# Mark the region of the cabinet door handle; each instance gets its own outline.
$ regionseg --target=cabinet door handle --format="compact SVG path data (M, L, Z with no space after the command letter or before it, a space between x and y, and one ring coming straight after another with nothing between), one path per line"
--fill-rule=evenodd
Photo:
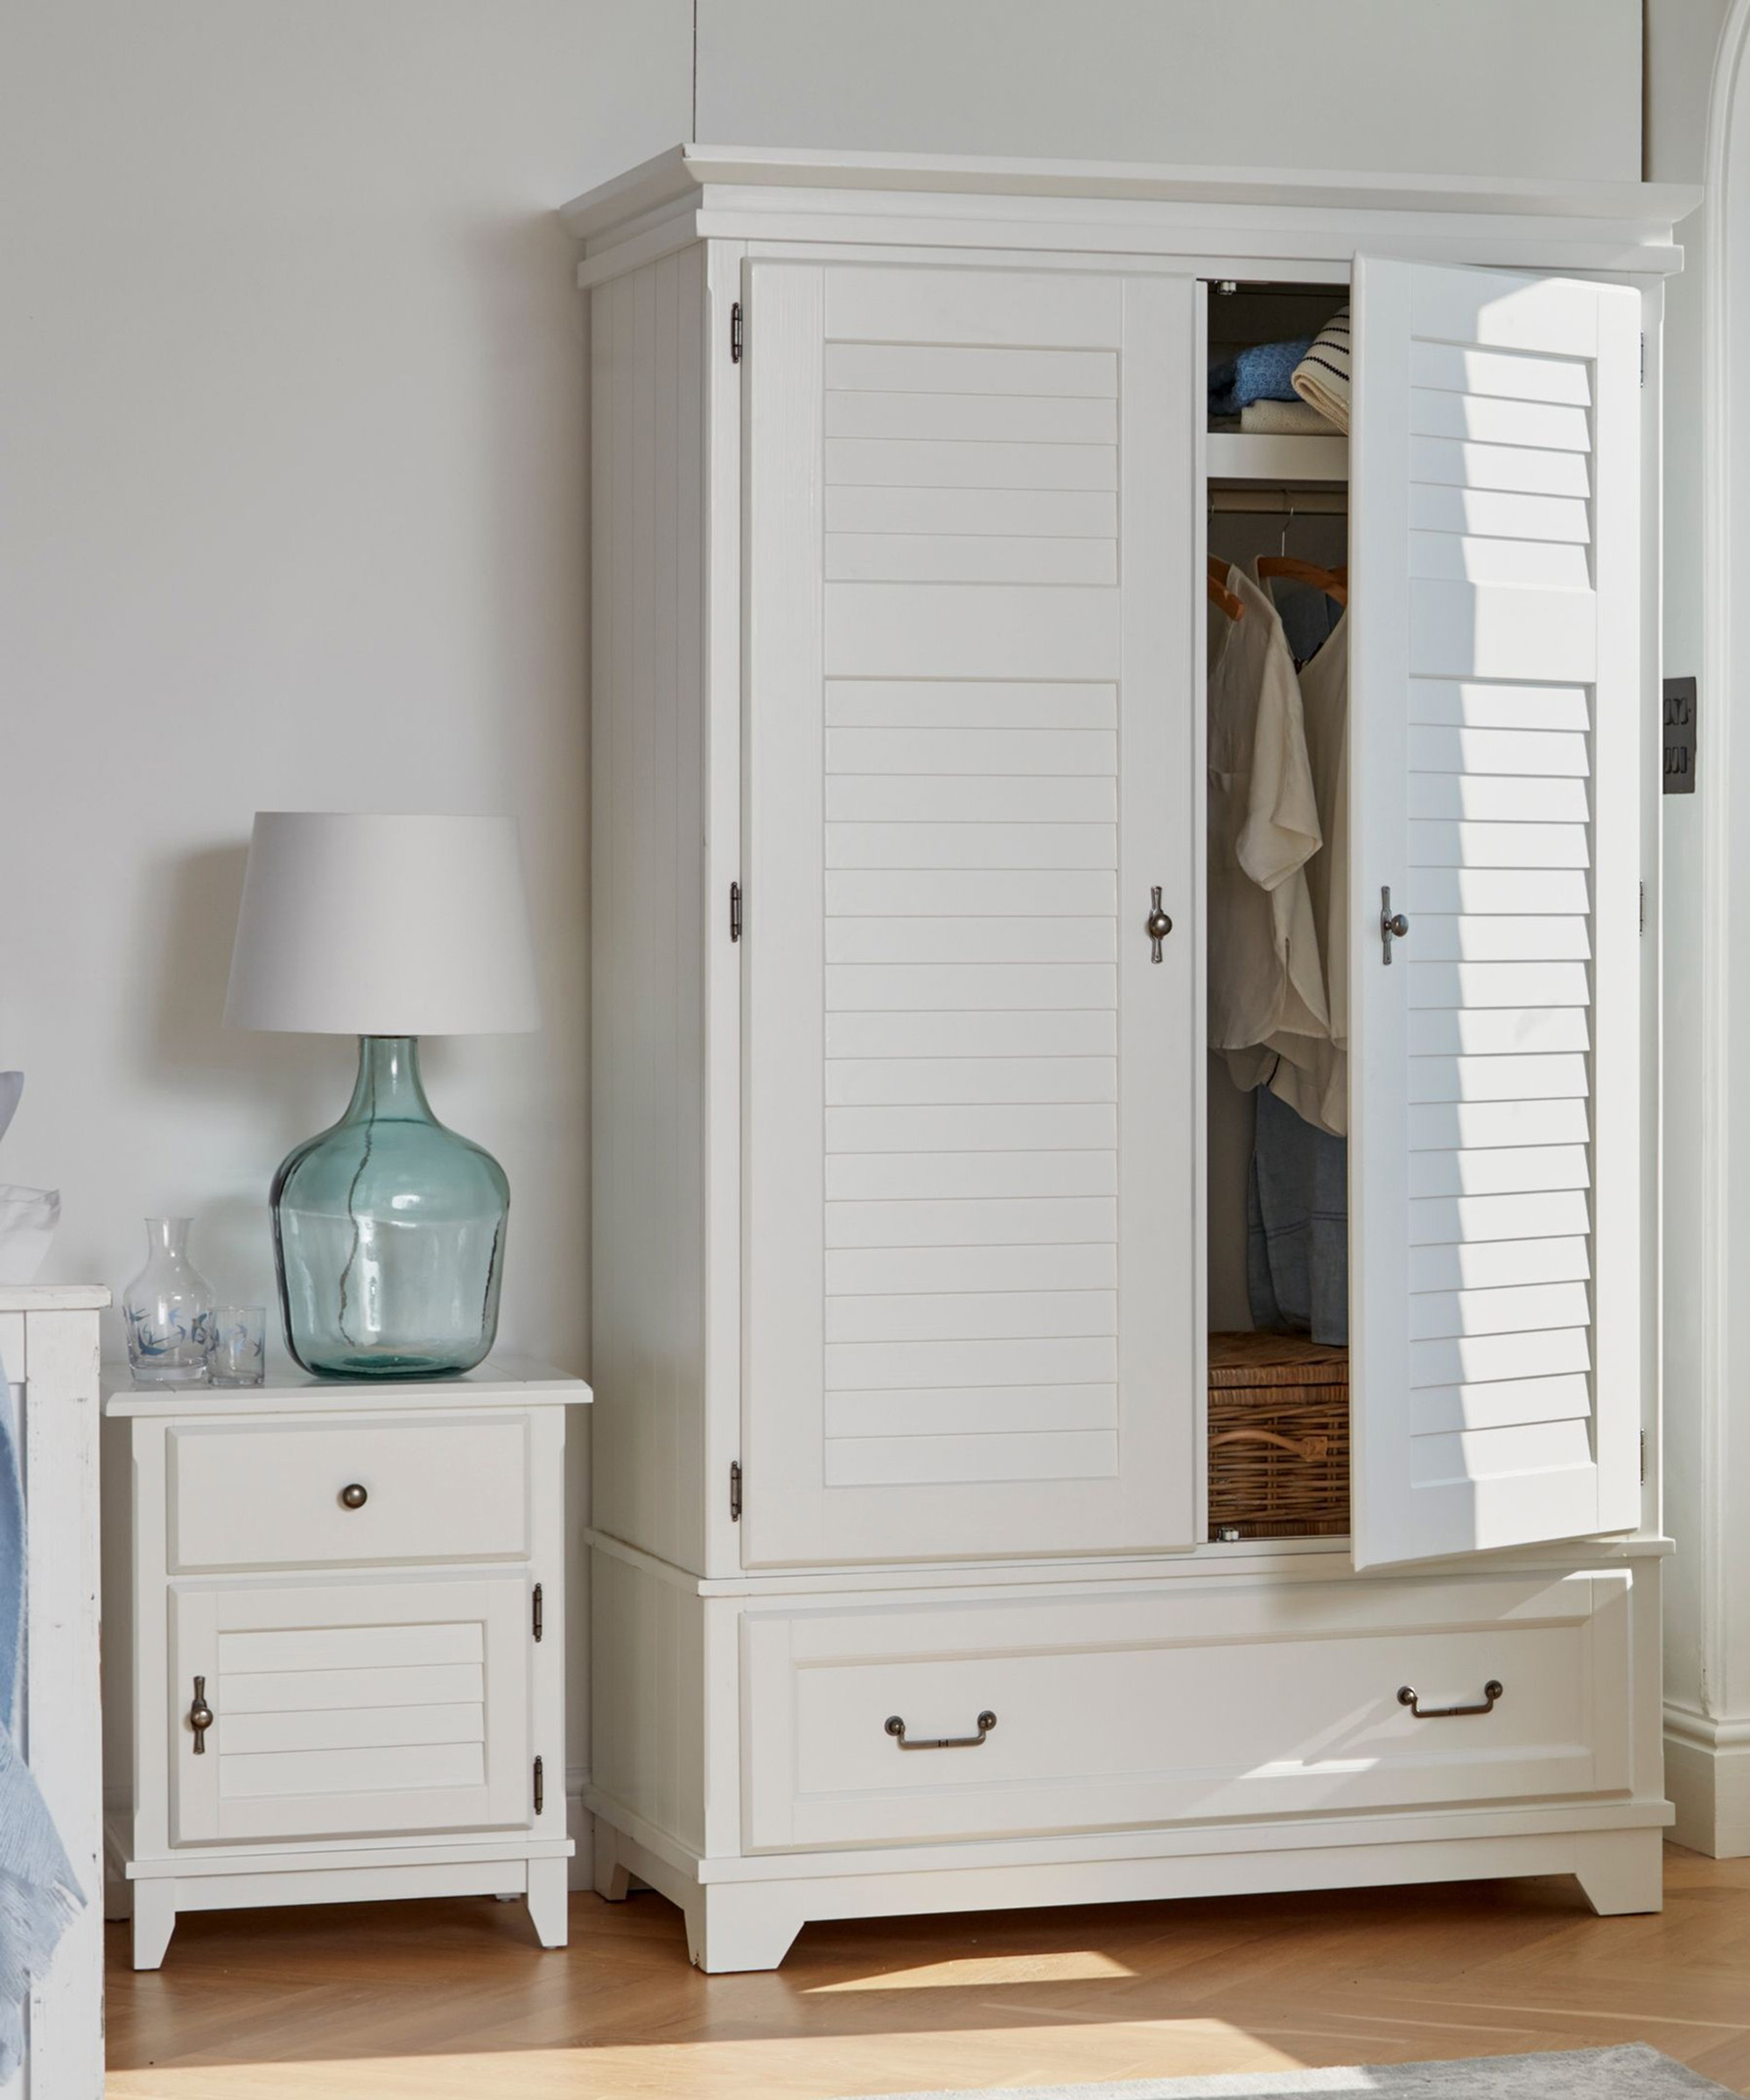
M205 1676L195 1676L192 1680L193 1698L187 1717L193 1733L193 1754L204 1754L206 1750L205 1735L214 1720L214 1715L205 1697Z
M1481 1703L1439 1707L1424 1707L1419 1704L1416 1690L1408 1684L1400 1687L1396 1695L1398 1703L1410 1708L1415 1718L1458 1718L1489 1713L1503 1694L1503 1685L1499 1680L1490 1679L1483 1688L1484 1696Z
M340 1500L343 1506L349 1509L356 1509L364 1506L368 1499L367 1488L361 1484L354 1482L347 1485L340 1491Z
M1163 961L1162 943L1172 930L1172 920L1162 906L1163 886L1152 886L1152 909L1145 922L1145 932L1152 943L1152 962L1158 964Z
M976 1720L976 1734L958 1737L907 1740L904 1718L897 1714L890 1716L884 1724L886 1732L895 1739L897 1747L903 1751L915 1751L981 1746L997 1723L997 1714L987 1709L978 1714Z
M1382 962L1389 967L1392 961L1392 942L1408 937L1410 928L1407 915L1392 910L1390 887L1383 886L1381 891L1382 903L1380 929L1382 948Z

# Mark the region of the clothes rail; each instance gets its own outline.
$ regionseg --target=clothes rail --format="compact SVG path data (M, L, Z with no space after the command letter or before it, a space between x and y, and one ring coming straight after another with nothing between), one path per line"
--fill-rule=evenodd
M1292 489L1276 486L1240 486L1211 487L1208 505L1212 514L1227 513L1292 516L1346 514L1349 507L1347 488Z

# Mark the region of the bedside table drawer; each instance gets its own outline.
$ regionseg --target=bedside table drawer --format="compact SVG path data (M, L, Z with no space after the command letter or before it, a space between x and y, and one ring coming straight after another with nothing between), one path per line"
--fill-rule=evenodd
M528 1417L521 1413L247 1421L173 1425L167 1437L168 1564L173 1572L444 1561L524 1559L529 1552Z

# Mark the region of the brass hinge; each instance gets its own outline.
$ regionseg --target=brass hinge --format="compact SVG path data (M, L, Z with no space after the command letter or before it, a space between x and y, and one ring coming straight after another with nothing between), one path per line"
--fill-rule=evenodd
M732 305L730 338L732 362L741 362L743 352L743 312L741 304L738 301Z
M741 1466L739 1460L733 1460L730 1468L730 1511L732 1522L739 1522L742 1515L743 1488Z
M730 886L729 934L732 942L738 942L742 934L742 892L738 881L732 881Z
M543 1586L537 1582L534 1586L532 1597L532 1637L535 1642L540 1642L543 1636Z
M1640 1432L1640 1482L1644 1485L1647 1477L1646 1462L1647 1438L1644 1430Z
M533 1765L533 1793L535 1814L538 1816L542 1813L544 1803L544 1768L543 1759L540 1756L536 1756Z

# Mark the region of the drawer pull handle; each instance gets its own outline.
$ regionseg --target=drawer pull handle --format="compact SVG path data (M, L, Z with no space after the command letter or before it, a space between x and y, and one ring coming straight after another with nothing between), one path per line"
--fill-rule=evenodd
M1418 1704L1417 1691L1408 1684L1400 1687L1396 1696L1399 1704L1409 1707L1416 1718L1461 1717L1489 1713L1503 1694L1503 1684L1498 1680L1491 1679L1485 1685L1483 1701L1479 1704L1424 1708Z
M349 1509L356 1509L363 1507L368 1500L368 1490L363 1485L354 1482L343 1488L339 1498L343 1506Z
M193 1680L193 1699L187 1718L194 1734L193 1754L204 1754L206 1750L205 1733L214 1721L214 1715L205 1697L205 1676L194 1676Z
M907 1740L904 1718L897 1714L889 1717L884 1725L886 1732L895 1739L897 1747L904 1752L980 1746L996 1726L998 1716L987 1708L977 1715L976 1725L977 1732L972 1735L936 1739Z

